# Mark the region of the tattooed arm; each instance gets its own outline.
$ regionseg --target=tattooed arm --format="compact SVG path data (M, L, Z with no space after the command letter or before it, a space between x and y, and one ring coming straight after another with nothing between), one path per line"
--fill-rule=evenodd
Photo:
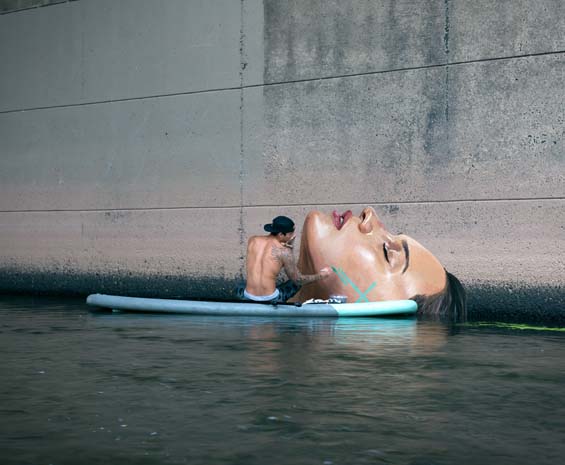
M272 247L272 253L273 257L282 264L286 273L291 280L300 285L303 285L312 282L318 281L325 278L331 274L331 270L328 268L321 269L319 273L308 275L302 274L298 269L292 251L288 248L284 248Z

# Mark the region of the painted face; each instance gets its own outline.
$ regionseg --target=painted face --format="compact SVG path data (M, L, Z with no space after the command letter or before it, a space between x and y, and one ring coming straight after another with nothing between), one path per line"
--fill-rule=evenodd
M328 265L338 271L327 279L304 286L293 300L302 301L312 298L328 298L331 294L347 295L348 302L379 301L384 300L407 299L416 295L432 295L444 289L446 282L446 273L440 262L426 249L411 237L404 235L394 235L387 231L374 210L367 206L359 216L353 216L351 210L339 215L336 211L331 216L314 210L306 216L302 232L299 267L303 274L311 274Z

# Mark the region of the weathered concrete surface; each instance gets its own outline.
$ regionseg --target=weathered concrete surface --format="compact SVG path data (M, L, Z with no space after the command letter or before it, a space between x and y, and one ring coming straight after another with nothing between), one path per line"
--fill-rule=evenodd
M0 291L26 291L80 293L99 292L95 289L100 286L109 291L122 291L132 295L136 292L146 295L208 296L223 297L232 292L233 282L240 278L243 264L239 232L239 209L202 209L129 210L88 212L20 212L0 213Z
M438 152L446 151L445 112L444 71L440 69L426 69L399 73L393 73L276 85L246 91L245 134L249 137L246 149L246 176L244 186L244 200L246 204L292 204L302 199L310 203L353 203L379 201L422 200L433 188L430 184L430 177L441 177L441 166L435 160L444 158ZM262 92L263 96L253 95Z
M565 86L565 54L459 65L449 68L449 122L448 127L449 151L452 155L449 169L459 175L445 178L445 189L452 194L452 198L514 198L565 197Z
M510 57L529 54L565 51L565 3L561 0L471 0L446 0L449 16L447 42L450 62L455 62L503 57Z
M220 92L72 107L56 108L37 111L0 114L0 139L2 143L0 162L0 210L56 210L200 207L232 206L239 204L240 140L240 91Z
M0 62L5 72L0 73L0 111L132 98L235 87L240 85L239 71L240 3L229 0L216 0L212 2L173 0L157 3L151 0L82 0L19 12L0 16Z
M565 108L562 85L565 80L565 60L562 54L492 62L467 64L443 68L426 69L275 85L245 90L245 162L244 201L246 205L292 204L307 198L309 203L335 203L384 202L561 197L565 196ZM513 181L500 183L501 173Z
M415 2L410 0L388 0L376 2L347 2L336 0L310 0L304 1L264 0L265 47L265 82L280 82L372 72L379 72L457 62L561 51L565 50L565 3L561 0L477 0L427 0Z
M333 210L374 205L393 230L402 230L424 243L470 290L470 303L475 317L564 321L564 144L565 60L563 3L557 0L499 2L450 0L360 2L251 0L207 2L174 0L170 2L84 0L0 15L0 65L9 72L0 73L0 291L85 293L94 292L205 298L233 298L232 286L242 278L246 239L281 212L295 218L299 225L309 209Z
M277 0L264 0L265 43L265 82L279 82L413 67L444 63L445 6L443 1L427 0L416 2L409 0L386 0L378 2L346 2L338 0L283 1Z

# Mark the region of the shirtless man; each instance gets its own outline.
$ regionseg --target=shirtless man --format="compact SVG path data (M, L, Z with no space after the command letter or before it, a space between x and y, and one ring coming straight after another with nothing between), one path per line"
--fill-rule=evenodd
M260 302L284 302L298 291L300 285L321 280L327 277L333 272L328 268L322 268L317 274L303 275L298 269L292 251L293 242L295 238L294 227L294 221L284 216L275 217L272 223L264 226L265 231L271 234L264 236L254 236L249 239L247 250L247 282L243 295L245 299ZM290 280L277 288L275 280L283 267Z

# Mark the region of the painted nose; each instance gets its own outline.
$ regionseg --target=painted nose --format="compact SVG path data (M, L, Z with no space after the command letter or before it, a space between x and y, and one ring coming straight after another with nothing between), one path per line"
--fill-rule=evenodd
M388 234L388 232L376 212L372 207L365 207L362 212L362 217L366 219L373 219L373 228L376 228L375 227L383 232L383 233Z

